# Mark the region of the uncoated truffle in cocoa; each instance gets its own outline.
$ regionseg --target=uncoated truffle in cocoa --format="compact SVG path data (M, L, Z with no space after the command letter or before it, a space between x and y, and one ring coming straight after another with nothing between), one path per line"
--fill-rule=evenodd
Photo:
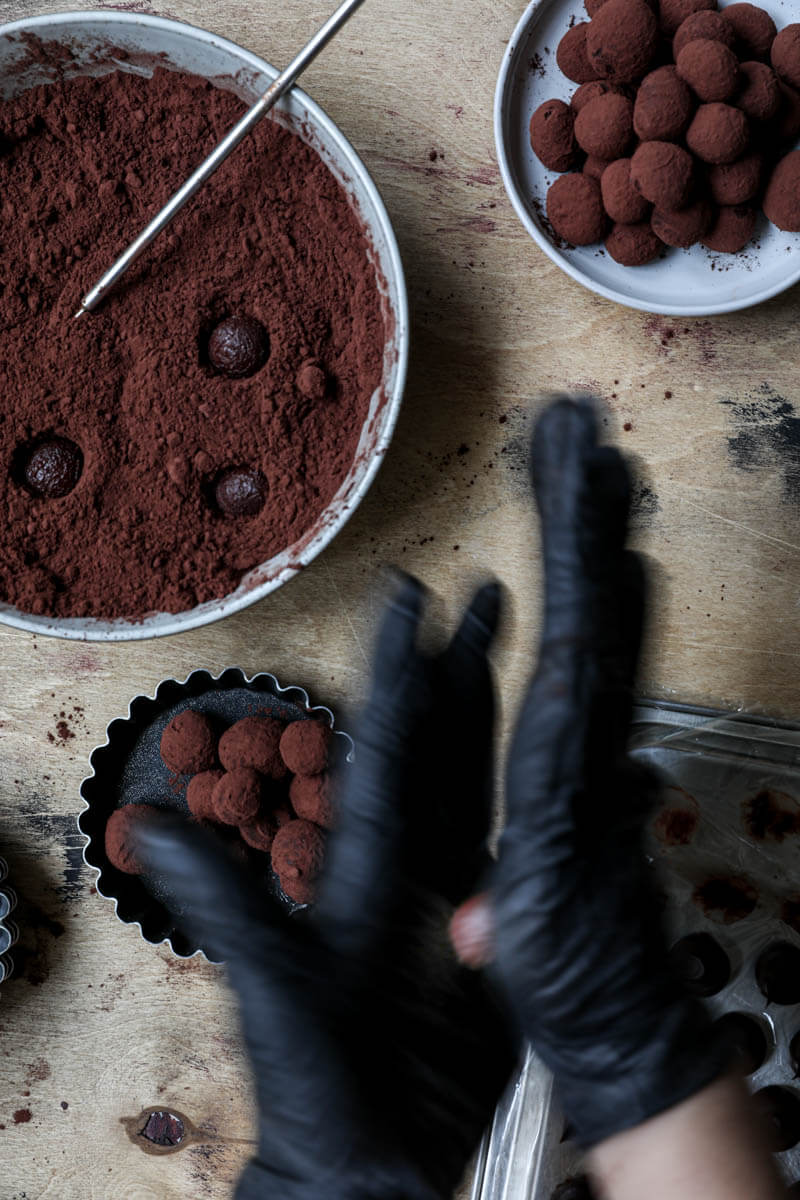
M703 244L712 251L719 253L739 253L751 239L755 229L757 217L756 209L751 205L741 205L721 207L718 211L715 220L702 238Z
M724 19L720 12L708 10L702 10L691 14L685 19L679 27L673 40L673 55L676 60L682 48L689 42L699 39L705 39L719 41L726 45L729 49L734 50L736 40L732 25Z
M222 735L219 745L219 757L224 768L229 771L241 767L251 767L266 777L278 780L285 777L287 769L280 754L280 740L285 727L282 722L270 717L253 717L244 718L234 724Z
M630 99L617 93L610 92L592 100L581 109L575 120L575 137L582 149L588 154L611 161L623 155L628 148L633 134L633 104Z
M741 2L728 5L721 10L724 18L731 23L737 40L740 56L744 59L759 59L765 61L769 59L771 46L777 32L775 23L766 11L750 3Z
M670 246L678 248L689 248L702 239L714 218L714 210L706 198L700 198L690 205L678 211L664 211L656 208L651 217L653 231L661 241Z
M681 147L669 142L659 141L648 141L639 146L632 157L631 166L631 179L633 184L650 202L663 209L670 211L679 209L687 203L692 183L693 163L690 155Z
M644 75L652 63L658 41L658 24L650 7L642 0L607 0L591 22L586 37L586 44L590 63L599 76L611 77L617 82L632 82Z
M530 126L530 138L532 149L546 168L560 172L568 171L575 163L579 151L574 136L574 115L569 106L559 99L552 99L541 104L532 115Z
M327 769L330 760L331 744L333 735L330 727L321 721L315 719L295 721L286 726L280 741L280 753L287 768L296 775L311 776L318 775Z
M715 102L699 106L687 131L686 142L692 152L706 163L721 164L733 162L744 154L749 142L749 125L745 114L739 109L725 103Z
M325 835L317 825L307 820L291 820L277 831L272 847L272 866L278 876L283 891L293 900L303 904L312 902L315 895L315 885L323 864L325 845Z
M653 231L649 221L635 224L615 224L605 242L606 249L612 258L621 265L628 267L643 266L657 258L664 248L663 244Z
M717 0L660 0L659 7L660 25L662 30L667 36L672 37L687 18L698 11L707 10L713 10L717 8Z
M719 41L701 39L687 43L677 56L676 65L678 73L691 88L701 101L707 102L727 100L736 89L739 77L738 59L731 49Z
M796 23L787 26L778 33L771 46L770 56L772 65L778 76L786 82L796 88L800 88L800 24Z
M558 236L575 245L586 245L602 240L606 230L607 220L603 206L599 182L583 173L572 173L561 176L553 182L547 194L547 216L554 231Z
M163 731L160 744L161 757L168 769L179 774L195 774L212 768L216 763L217 739L211 722L205 714L187 708L172 718Z
M764 63L755 61L741 63L739 86L733 101L749 118L759 121L771 120L777 113L780 107L781 95L777 78L771 67Z
M754 198L760 190L763 168L763 158L758 152L749 155L730 164L719 164L708 168L707 177L712 198L716 204L728 206L744 204Z
M574 24L561 39L557 49L556 56L558 67L565 76L572 81L580 84L595 80L597 76L597 71L589 62L586 45L586 34L589 27L588 22Z
M774 169L767 187L763 203L763 209L768 219L781 230L789 232L800 232L800 150L793 150L780 160Z
M695 108L696 102L689 87L680 77L675 65L666 65L655 70L646 75L639 88L635 101L633 122L636 135L643 141L676 141L682 137L689 125Z
M630 176L631 160L627 158L620 158L608 166L601 178L601 190L604 207L612 221L624 224L635 224L644 220L650 212L650 202L632 185Z

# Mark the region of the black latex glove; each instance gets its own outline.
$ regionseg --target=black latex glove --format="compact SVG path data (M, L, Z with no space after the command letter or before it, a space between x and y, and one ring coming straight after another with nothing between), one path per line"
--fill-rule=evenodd
M165 878L186 913L182 919L214 954L224 958L240 1002L245 1038L254 1069L260 1118L258 1153L240 1181L238 1200L431 1200L451 1194L488 1121L512 1067L513 1053L483 980L457 965L445 944L444 925L452 901L464 899L482 865L488 818L492 696L486 653L498 618L498 590L494 585L478 593L449 649L439 657L424 656L415 645L423 595L418 584L406 579L385 618L377 649L371 693L357 737L356 763L347 773L340 826L331 839L319 903L307 919L290 919L233 865L203 830L175 825L141 827L142 848L152 868Z
M643 851L643 829L653 801L653 782L629 760L626 752L644 609L644 575L637 557L625 549L630 483L623 460L614 449L598 447L594 411L590 402L559 399L540 418L532 444L533 483L541 520L545 577L545 611L538 667L520 716L508 764L507 787L508 818L493 883L496 968L524 1033L554 1074L562 1104L580 1142L588 1146L667 1109L712 1081L722 1064L709 1039L709 1022L700 1006L684 997L666 969L666 945Z

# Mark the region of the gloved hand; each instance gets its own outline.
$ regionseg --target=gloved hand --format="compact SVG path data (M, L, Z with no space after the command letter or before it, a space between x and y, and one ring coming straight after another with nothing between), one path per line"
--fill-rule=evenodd
M172 824L143 824L139 838L145 859L168 883L191 929L213 953L224 959L241 1006L245 1039L253 1065L260 1116L258 1151L239 1184L238 1200L432 1200L451 1195L509 1077L515 1055L484 981L455 964L443 932L451 903L465 898L482 867L488 820L493 698L486 655L497 622L499 594L495 585L479 591L450 647L440 656L426 657L415 644L423 597L419 585L407 578L385 617L376 655L371 692L357 739L356 762L347 773L339 829L331 838L319 902L306 919L290 919L231 863L203 830Z
M592 404L561 398L540 419L532 444L532 475L541 522L545 576L545 608L538 667L523 707L507 767L507 820L492 888L496 969L523 1032L553 1072L562 1104L580 1142L588 1146L671 1107L712 1081L723 1067L709 1035L710 1022L698 1004L684 997L667 969L666 946L643 849L643 828L653 800L653 781L627 757L632 695L643 624L644 582L640 560L624 549L630 486L623 460L614 449L599 447Z

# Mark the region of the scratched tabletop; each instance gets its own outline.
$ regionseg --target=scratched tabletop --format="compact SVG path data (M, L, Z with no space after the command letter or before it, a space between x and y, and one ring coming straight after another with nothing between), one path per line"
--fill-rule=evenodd
M630 452L636 469L635 542L650 557L653 610L641 690L653 696L797 716L800 589L800 406L797 290L750 312L703 321L638 315L591 295L560 273L526 236L504 195L494 154L491 115L495 77L523 0L443 0L414 6L371 0L309 72L304 84L362 154L388 205L406 266L413 316L413 350L408 392L395 441L372 493L331 548L296 580L252 609L207 629L144 645L93 646L48 640L2 629L0 843L21 901L17 974L0 995L0 1200L168 1200L228 1197L254 1142L254 1104L233 1006L220 969L145 944L94 891L75 823L88 754L132 696L198 667L270 670L334 708L345 729L362 696L382 589L382 564L399 563L428 581L435 617L451 621L476 578L495 571L508 587L508 605L497 661L505 745L535 644L539 618L539 554L527 487L525 442L541 394L557 389L589 389L605 399L607 432ZM166 14L210 27L282 66L333 7L333 0L173 1ZM143 1152L140 1113L156 1107L190 1120L199 1140L163 1157ZM0 21L66 7L64 0L0 0ZM145 7L95 3L76 8Z

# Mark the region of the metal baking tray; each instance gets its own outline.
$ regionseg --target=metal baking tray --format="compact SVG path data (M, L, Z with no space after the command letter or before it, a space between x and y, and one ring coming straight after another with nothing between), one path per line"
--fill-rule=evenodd
M657 771L663 782L661 800L648 828L647 851L665 899L665 918L671 942L696 931L711 934L727 953L731 966L731 981L707 1002L715 1018L731 1011L755 1017L768 1037L764 1064L747 1079L752 1091L776 1084L800 1094L788 1044L800 1028L800 1005L769 1004L756 983L754 968L757 957L771 942L784 941L800 947L800 725L732 712L721 712L656 701L642 701L635 710L630 749L634 758ZM529 1050L517 1077L502 1100L479 1153L471 1200L549 1200L560 1182L583 1173L582 1154L571 1140L553 1092L552 1076ZM800 1143L776 1157L788 1183L800 1179Z
M6 882L8 871L7 865L4 859L0 858L0 984L9 979L13 969L13 963L9 953L18 938L18 930L14 922L9 919L11 914L16 906L16 895Z

